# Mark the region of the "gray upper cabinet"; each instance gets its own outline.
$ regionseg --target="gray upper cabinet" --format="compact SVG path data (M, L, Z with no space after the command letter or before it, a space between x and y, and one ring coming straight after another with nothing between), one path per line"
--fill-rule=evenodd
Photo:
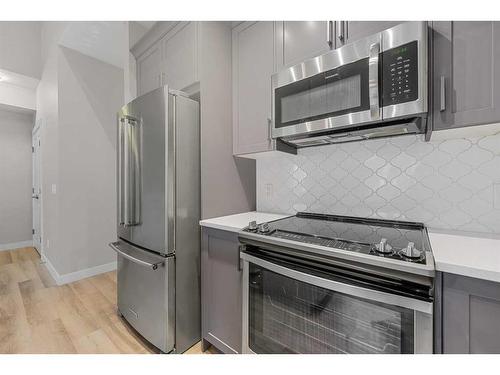
M306 59L314 57L325 53L331 50L333 46L334 34L334 21L281 21L276 23L276 54L279 67L295 65Z
M351 43L361 38L369 36L395 26L401 23L401 21L337 21L335 29L335 46L337 48L343 45Z
M434 97L433 102L433 129L437 130L498 122L500 121L500 22L481 22L475 21L445 22L433 22L433 69L434 73L433 84Z
M137 79L138 95L141 95L166 84L175 89L182 90L198 81L198 22L178 22L165 25L166 29L158 31L157 41L144 51L140 55L137 59Z
M158 42L152 46L137 59L137 90L139 96L144 94L161 86L162 85L161 68L161 44Z
M492 353L500 354L500 284L488 281L451 274L444 272L442 288L442 349L443 353L468 354L488 354Z
M276 65L275 54L275 22L261 21L263 22L244 22L233 29L232 41L233 45L233 153L237 155L267 151L273 147L270 136L271 126L271 77L275 70Z
M198 81L197 56L197 22L181 22L179 26L173 32L166 35L162 40L162 71L164 74L164 80L163 84L167 84L174 89L181 90Z

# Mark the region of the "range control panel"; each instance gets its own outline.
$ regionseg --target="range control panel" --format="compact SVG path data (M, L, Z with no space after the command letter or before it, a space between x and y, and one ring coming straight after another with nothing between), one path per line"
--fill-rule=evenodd
M418 47L417 40L409 43L383 52L382 55L382 106L386 106L413 101L418 99Z

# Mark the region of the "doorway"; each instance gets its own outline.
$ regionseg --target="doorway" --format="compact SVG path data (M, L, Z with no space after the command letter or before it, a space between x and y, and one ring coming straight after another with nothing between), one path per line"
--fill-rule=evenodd
M42 236L42 200L41 177L41 120L38 120L32 132L32 196L33 232L33 245L39 254L42 260L44 259L43 255Z

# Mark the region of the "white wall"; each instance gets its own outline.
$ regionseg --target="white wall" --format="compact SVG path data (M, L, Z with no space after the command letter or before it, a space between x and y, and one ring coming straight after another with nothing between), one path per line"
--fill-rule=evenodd
M4 69L31 77L40 78L42 68L40 43L41 27L41 23L32 21L27 22L13 21L2 21L0 24L0 59L0 69Z
M33 120L33 114L17 112L0 107L0 245L32 240L32 202L31 198L32 178L32 155L31 151Z
M37 118L42 120L42 161L44 201L43 219L44 223L43 246L46 257L57 273L62 276L112 262L117 259L107 244L116 238L115 158L115 142L116 112L123 104L123 70L59 45L66 24L59 22L45 22L42 32L42 54L45 62L41 80L37 93ZM56 194L51 193L52 184L56 186Z
M59 50L58 43L66 26L65 22L44 22L41 31L41 47L43 66L41 80L37 88L37 103L36 122L40 121L42 125L41 132L42 145L41 150L42 158L41 162L42 178L41 185L43 200L43 207L42 218L43 222L42 235L43 242L42 248L46 255L50 253L51 259L57 256L58 229L59 215L57 195L51 194L51 184L58 186L59 180L58 162L59 154L58 112L59 108L58 101L58 54Z
M123 70L62 46L58 58L59 122L59 184L58 188L59 212L57 257L51 258L51 262L60 274L68 273L108 263L116 260L116 254L109 248L108 243L116 240L116 196L115 173L116 135L116 112L123 104Z

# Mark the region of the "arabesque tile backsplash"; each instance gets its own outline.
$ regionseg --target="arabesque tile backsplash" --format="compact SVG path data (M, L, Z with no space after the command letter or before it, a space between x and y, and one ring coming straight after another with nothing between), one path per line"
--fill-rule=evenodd
M257 207L258 211L294 213L301 211L424 222L429 228L434 228L493 233L500 234L500 133L492 135L425 142L420 134L302 149L295 155L276 153L257 160Z

